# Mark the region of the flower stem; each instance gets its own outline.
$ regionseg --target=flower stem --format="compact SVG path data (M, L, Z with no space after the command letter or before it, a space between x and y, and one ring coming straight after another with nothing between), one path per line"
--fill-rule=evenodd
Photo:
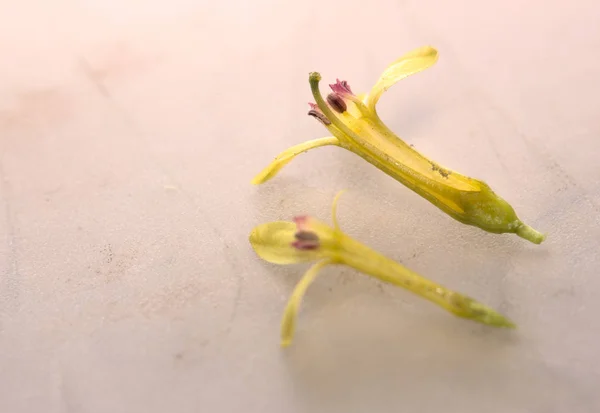
M536 244L540 244L546 239L546 235L537 231L533 228L523 223L516 231L517 235Z

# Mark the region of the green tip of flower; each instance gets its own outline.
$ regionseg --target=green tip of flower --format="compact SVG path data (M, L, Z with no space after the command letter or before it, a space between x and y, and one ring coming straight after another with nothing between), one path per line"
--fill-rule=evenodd
M514 329L518 328L514 322L498 313L489 314L483 322L488 325L496 327Z
M487 306L469 297L456 293L451 296L450 302L451 306L446 308L451 312L458 316L487 325L495 327L509 328L513 329L517 327L511 320Z
M309 75L309 82L312 83L320 82L322 78L320 73L318 72L311 72Z
M531 227L525 224L523 224L517 228L516 233L519 236L535 244L540 244L546 239L546 235L537 231Z
M490 326L516 329L516 324L506 317L492 309L478 302L469 300L469 311L465 314L461 315L470 319Z

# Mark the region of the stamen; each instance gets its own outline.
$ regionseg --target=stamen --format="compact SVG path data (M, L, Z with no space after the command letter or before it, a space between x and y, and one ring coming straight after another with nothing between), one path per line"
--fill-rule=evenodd
M307 221L308 217L303 216L301 217L296 217L294 220L297 226L298 230L295 234L295 241L291 245L295 248L301 250L314 250L320 248L320 240L317 234L307 229Z
M313 117L317 119L319 121L326 126L330 125L331 121L323 114L317 104L309 102L310 103L308 103L311 108L311 109L308 113L308 115Z
M292 242L292 246L300 250L314 250L320 247L319 236L313 232L307 231L300 231L295 234L296 241Z
M319 238L315 233L307 231L300 231L295 234L295 238L298 240L305 241L319 241Z
M327 101L331 107L339 113L343 113L347 110L347 106L343 98L339 96L339 95L335 93L332 93L327 96Z
M321 113L316 111L317 110L310 110L308 113L308 115L313 117L317 119L319 121L326 126L330 125L331 123L324 114Z

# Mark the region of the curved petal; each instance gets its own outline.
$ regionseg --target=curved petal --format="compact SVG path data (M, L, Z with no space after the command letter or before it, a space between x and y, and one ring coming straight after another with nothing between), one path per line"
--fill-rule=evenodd
M249 239L251 245L259 257L266 261L276 264L290 264L315 260L319 257L317 250L300 250L292 246L297 230L297 224L290 222L278 221L260 225L254 228L251 233Z
M273 162L260 172L251 182L256 185L264 183L272 178L288 163L296 156L311 149L323 146L332 145L338 145L339 143L338 139L332 136L329 137L321 138L308 141L289 148L278 155Z
M334 229L338 231L340 231L341 230L337 216L337 209L339 202L340 197L347 191L345 189L339 191L334 198L332 205L332 210L331 210L333 225L334 223Z
M437 50L429 46L425 46L416 49L404 55L389 66L383 73L373 88L368 94L366 104L370 109L374 108L381 95L397 82L411 75L419 72L433 65L438 60L438 54Z
M323 267L332 263L332 261L326 259L315 264L309 269L297 284L287 304L282 321L281 328L281 346L286 347L290 345L293 339L297 315L302 299L311 283L315 280L318 273Z

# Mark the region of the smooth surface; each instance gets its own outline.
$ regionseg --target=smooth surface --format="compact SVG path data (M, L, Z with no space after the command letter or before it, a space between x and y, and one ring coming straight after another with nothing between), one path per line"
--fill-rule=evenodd
M598 113L600 90L600 7L596 1L380 1L368 2L184 1L1 1L0 6L0 413L112 412L331 412L600 412L600 272L600 161L600 124ZM459 224L359 158L338 148L321 148L302 155L263 187L250 186L250 181L281 149L327 133L307 114L309 97L308 72L318 70L327 82L345 78L356 92L370 88L387 64L411 49L426 44L437 47L441 58L435 66L396 85L378 102L381 116L395 132L442 165L485 180L514 206L522 220L549 234L546 242L538 247L514 236L490 234ZM306 266L279 267L259 261L246 240L253 225L306 213L328 220L332 197L343 187L350 190L340 201L340 223L348 234L438 282L468 294L505 313L519 324L517 332L495 330L457 319L400 289L382 284L344 268L327 268L311 287L301 310L295 344L284 351L279 348L279 322L287 299Z

